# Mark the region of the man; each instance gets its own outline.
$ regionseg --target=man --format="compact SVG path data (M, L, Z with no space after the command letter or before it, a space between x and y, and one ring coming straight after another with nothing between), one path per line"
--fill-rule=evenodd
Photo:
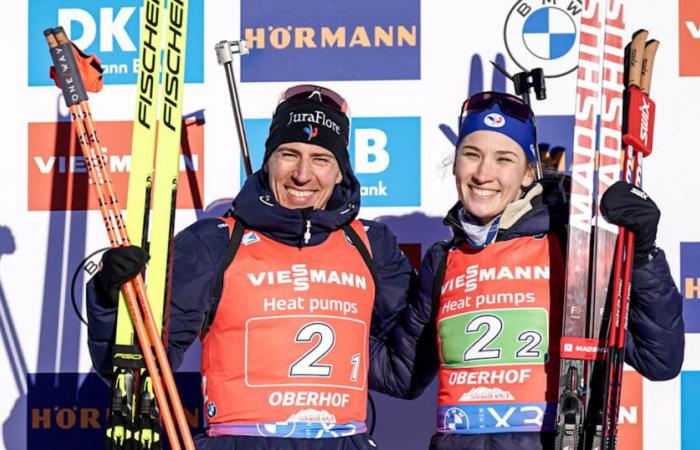
M417 337L409 334L410 327L400 321L416 273L399 249L394 235L383 224L356 219L360 204L360 187L350 165L348 152L349 122L346 102L335 92L318 86L304 85L288 88L274 114L266 144L263 167L246 181L225 219L201 219L175 237L172 282L172 304L169 318L168 355L173 368L179 366L185 352L199 333L202 344L202 384L208 429L205 436L196 437L198 447L210 449L335 448L359 449L374 448L367 435L366 417L367 387L399 397L407 393ZM111 250L106 254L88 304L90 328L89 346L94 366L107 379L110 375L115 312L114 299L121 285L145 267L146 253L134 247Z

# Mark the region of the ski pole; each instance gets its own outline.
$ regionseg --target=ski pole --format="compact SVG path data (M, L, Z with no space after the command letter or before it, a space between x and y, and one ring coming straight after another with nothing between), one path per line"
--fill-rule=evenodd
M249 53L244 40L237 41L220 41L215 47L218 63L224 66L228 88L231 99L233 113L243 160L247 177L253 173L251 160L243 122L241 108L234 75L232 61L232 55L237 54L244 55Z
M603 441L605 450L615 450L617 442L617 430L624 364L625 343L631 290L631 275L634 256L634 234L628 230L621 227L616 250L614 284L613 292L617 295L613 302L609 340L609 358L606 382L604 410L604 430ZM644 44L647 35L646 31L641 30L635 34L635 39L630 48L630 63L628 119L629 126L623 140L627 146L625 157L625 180L638 187L641 187L642 158L650 154L652 147L654 104L648 96L650 87L653 64L659 43L655 39Z
M601 417L602 427L600 441L605 446L610 436L611 431L609 421L611 394L612 385L609 380L614 379L619 355L616 349L617 331L620 325L620 309L624 291L622 280L622 274L626 252L626 238L627 230L623 227L619 227L614 257L613 274L613 284L609 327L606 345L608 349L608 360L606 364L606 380L604 386L603 412ZM633 35L628 51L628 57L626 63L627 90L632 86L638 86L641 78L641 60L643 52L644 43L649 33L645 30L638 30ZM633 176L636 164L634 148L628 144L624 153L623 166L623 179L627 182L633 182Z
M72 47L62 28L44 30L44 32L58 75L66 104L70 111L88 171L98 199L98 203L112 247L128 246L130 243L121 212L105 162L105 158L98 140L92 120L87 94L83 86L81 76L73 56ZM173 450L180 450L180 446L165 392L156 364L159 363L185 445L186 450L195 450L163 345L157 332L146 296L144 283L140 274L122 287L147 368L152 377L154 390L160 404L164 422ZM154 357L151 346L155 348L158 362Z

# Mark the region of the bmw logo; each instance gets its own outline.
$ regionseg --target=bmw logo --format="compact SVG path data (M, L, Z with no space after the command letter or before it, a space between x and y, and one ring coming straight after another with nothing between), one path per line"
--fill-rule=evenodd
M539 2L528 0L520 0L515 3L507 17L504 29L505 44L511 58L522 70L531 70L539 67L543 69L546 78L550 78L562 76L574 71L578 63L578 43L579 39L578 26L583 9L582 3L574 1L565 9L555 6L546 6Z
M257 424L257 429L258 433L262 436L269 437L275 437L286 438L290 436L294 433L297 424L293 421L290 422L270 422L261 424Z
M466 413L462 410L458 408L452 407L447 410L444 415L444 428L448 429L452 431L468 430L470 427L469 419Z
M208 402L207 405L207 414L208 418L212 418L215 417L217 410L216 405L212 402Z

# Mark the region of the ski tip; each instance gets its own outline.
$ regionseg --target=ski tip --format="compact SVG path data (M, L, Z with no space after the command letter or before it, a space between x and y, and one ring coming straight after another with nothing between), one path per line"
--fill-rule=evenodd
M52 28L48 28L44 30L43 33L45 37L49 37L49 36L53 35L53 30Z
M645 45L645 48L648 48L653 45L657 47L660 45L660 41L659 41L655 39L650 39L652 40L648 40Z

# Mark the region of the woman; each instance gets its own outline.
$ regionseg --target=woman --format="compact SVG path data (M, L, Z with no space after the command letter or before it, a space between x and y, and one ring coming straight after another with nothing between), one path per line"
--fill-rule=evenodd
M473 96L464 103L453 167L459 201L449 212L444 222L453 229L453 240L435 244L428 251L420 273L420 320L430 324L425 334L433 333L431 344L419 349L418 360L424 362L419 371L438 371L439 378L437 433L431 439L430 450L459 449L552 449L558 399L559 358L558 349L561 332L568 208L562 177L547 177L536 181L535 161L536 133L532 110L515 96L487 91ZM684 330L681 313L682 301L672 279L663 252L654 246L659 211L651 199L636 196L627 183L617 183L604 195L602 208L611 222L630 228L636 235L632 291L625 361L651 380L671 379L679 372L683 358Z

